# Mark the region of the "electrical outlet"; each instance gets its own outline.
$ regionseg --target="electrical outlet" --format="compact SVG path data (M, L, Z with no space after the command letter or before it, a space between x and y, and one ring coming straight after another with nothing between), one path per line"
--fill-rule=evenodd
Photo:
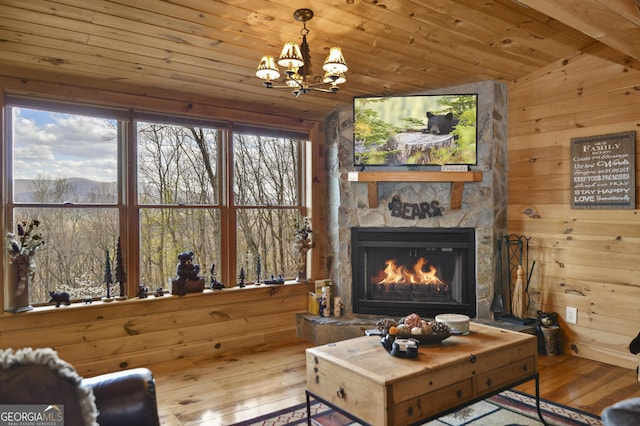
M565 319L566 323L573 324L577 324L577 308L573 307L566 307L566 314Z

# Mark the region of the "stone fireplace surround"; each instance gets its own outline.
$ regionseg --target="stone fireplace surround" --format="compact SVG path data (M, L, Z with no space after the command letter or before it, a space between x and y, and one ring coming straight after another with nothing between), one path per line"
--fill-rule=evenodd
M340 108L327 116L324 131L324 142L325 164L328 176L327 247L326 255L329 277L334 281L334 294L342 298L347 316L352 313L351 227L471 227L476 229L476 314L478 319L489 319L495 274L495 256L497 240L506 233L507 183L507 95L505 85L494 81L486 81L422 93L427 94L478 93L478 164L470 169L484 173L482 182L465 183L461 209L450 209L450 183L432 182L387 182L378 184L378 205L368 205L367 184L347 181L347 173L353 170L353 112L351 107ZM409 219L391 216L388 206L395 195L404 201L415 203L438 200L443 211L443 216ZM410 171L414 169L396 167L392 168L376 168L376 171ZM424 167L419 170L438 171L438 167Z

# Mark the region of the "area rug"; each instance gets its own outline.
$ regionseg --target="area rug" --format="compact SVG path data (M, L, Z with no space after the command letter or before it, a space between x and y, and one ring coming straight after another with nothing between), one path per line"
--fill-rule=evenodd
M485 426L489 425L504 426L527 426L542 425L536 410L535 398L529 395L515 391L507 390L497 395L476 403L461 410L425 424L425 426ZM546 424L550 426L602 426L600 418L584 411L574 409L541 399L540 404ZM301 404L233 425L234 426L268 426L291 425L304 425L307 421L306 404ZM317 426L360 426L360 423L355 422L324 404L312 399L311 408L312 425Z

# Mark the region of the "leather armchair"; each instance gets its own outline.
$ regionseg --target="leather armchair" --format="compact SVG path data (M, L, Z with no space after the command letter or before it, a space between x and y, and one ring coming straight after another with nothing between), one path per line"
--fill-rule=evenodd
M119 426L123 425L134 426L160 426L158 414L155 387L155 381L151 371L145 368L136 368L82 379L82 384L90 386L93 391L96 406L99 412L97 420L100 426Z
M154 378L151 371L145 368L136 368L85 378L80 377L71 364L59 358L56 351L50 348L33 349L23 348L18 350L8 349L0 349L0 404L34 404L34 410L50 407L64 408L64 426L160 426L158 413Z

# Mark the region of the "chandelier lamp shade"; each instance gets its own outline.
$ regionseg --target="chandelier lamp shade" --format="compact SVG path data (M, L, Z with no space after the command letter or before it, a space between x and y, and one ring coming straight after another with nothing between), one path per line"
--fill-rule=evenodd
M339 89L338 85L346 82L345 74L348 70L340 47L331 47L323 65L323 77L313 77L311 70L310 51L306 36L310 33L305 24L313 17L313 11L309 9L297 9L293 15L296 20L303 23L303 27L300 33L302 37L302 42L299 46L294 40L286 43L277 59L270 55L264 55L261 59L256 72L256 76L263 80L263 85L267 88L290 89L293 95L307 94L313 90L328 93L336 93ZM281 75L278 65L284 68L284 80L280 86L277 82Z

